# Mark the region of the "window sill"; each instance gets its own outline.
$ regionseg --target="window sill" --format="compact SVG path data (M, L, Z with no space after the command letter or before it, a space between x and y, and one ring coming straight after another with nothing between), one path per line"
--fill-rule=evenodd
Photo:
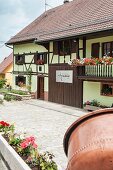
M113 95L109 94L101 94L101 96L112 97L113 97Z

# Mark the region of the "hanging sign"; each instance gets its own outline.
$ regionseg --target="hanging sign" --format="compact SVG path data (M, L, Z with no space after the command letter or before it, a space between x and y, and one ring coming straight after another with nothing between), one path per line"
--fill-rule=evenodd
M67 83L73 83L73 70L56 70L56 82Z

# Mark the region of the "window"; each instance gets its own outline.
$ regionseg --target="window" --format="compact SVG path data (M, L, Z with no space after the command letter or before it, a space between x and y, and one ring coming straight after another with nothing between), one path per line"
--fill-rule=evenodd
M70 50L71 52L70 47L70 41L68 40L64 40L66 41L59 41L58 43L59 55L69 55L71 53Z
M113 84L109 83L101 83L101 95L106 96L113 96Z
M15 84L21 87L25 85L26 83L26 77L22 76L16 76L15 79Z
M100 43L93 43L92 46L91 50L91 54L92 58L99 58L99 53Z
M44 65L42 64L47 64L47 53L39 53L34 56L34 60L35 64Z
M109 56L113 57L113 42L105 42L107 43L103 43L102 46L102 56Z
M59 41L53 42L53 54L55 55L59 55L57 54L62 55L70 55L72 53L76 53L76 44L75 40L71 40L73 39L69 40Z
M19 55L15 56L15 64L21 65L25 63L25 55Z
M39 67L39 71L42 71L42 67L40 65Z

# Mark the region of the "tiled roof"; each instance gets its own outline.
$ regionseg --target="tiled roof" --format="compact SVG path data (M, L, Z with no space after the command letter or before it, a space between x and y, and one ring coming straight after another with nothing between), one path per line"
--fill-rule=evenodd
M12 43L37 39L37 41L45 41L49 40L62 38L72 36L82 35L88 33L101 31L113 29L113 0L74 0L70 2L57 7L47 11L40 16L34 21L15 36L8 41L7 43L11 44Z
M0 64L0 73L4 73L4 71L9 65L13 63L13 53L11 53L8 57L4 58L4 59Z

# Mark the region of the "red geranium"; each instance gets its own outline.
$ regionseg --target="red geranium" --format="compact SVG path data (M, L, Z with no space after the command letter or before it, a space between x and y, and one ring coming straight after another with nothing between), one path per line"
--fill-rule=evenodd
M10 125L9 123L2 121L0 121L0 126L7 127L11 126Z

